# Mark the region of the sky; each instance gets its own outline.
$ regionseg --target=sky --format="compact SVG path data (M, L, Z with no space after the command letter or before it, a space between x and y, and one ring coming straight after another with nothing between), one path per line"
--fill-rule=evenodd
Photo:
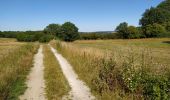
M42 30L49 24L54 23L63 24L63 23L68 21L72 22L78 27L80 32L104 31L114 31L115 27L120 23L125 21L129 23L129 25L131 25L138 26L139 22L139 20L146 9L157 6L162 0L0 0L0 30L3 31L25 31L30 30L34 31L38 30Z

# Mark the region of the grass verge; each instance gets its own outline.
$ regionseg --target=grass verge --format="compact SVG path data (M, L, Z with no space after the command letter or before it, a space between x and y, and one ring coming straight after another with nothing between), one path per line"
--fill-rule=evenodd
M31 44L25 44L20 47L16 49L12 52L9 53L8 56L3 56L5 57L0 60L0 94L0 100L18 100L18 96L25 92L26 87L25 83L26 77L31 67L32 67L34 54L36 53L38 46L37 44L33 44L29 43Z
M68 94L68 93L70 89L70 88L66 79L63 74L61 68L60 70L60 65L59 65L57 60L54 55L51 51L49 46L48 45L44 45L43 51L44 55L44 67L45 65L44 73L46 88L46 95L48 99L49 100L61 100L64 95Z

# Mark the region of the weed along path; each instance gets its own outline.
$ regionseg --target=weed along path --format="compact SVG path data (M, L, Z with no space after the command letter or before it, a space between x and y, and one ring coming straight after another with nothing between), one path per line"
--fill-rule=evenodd
M68 96L64 96L63 99L65 100L69 99L76 100L93 100L96 98L90 93L90 89L80 80L79 80L77 75L72 68L72 67L64 57L55 50L57 49L54 49L54 48L50 46L51 49L59 63L61 68L63 72L63 73L68 81L69 84L71 88L71 90Z
M44 97L45 93L44 91L45 85L44 80L43 75L44 77L43 72L44 67L43 64L43 57L42 48L42 44L39 49L37 54L34 57L34 66L31 71L28 77L28 81L26 83L28 87L24 94L25 95L20 96L20 100L45 100L45 95Z

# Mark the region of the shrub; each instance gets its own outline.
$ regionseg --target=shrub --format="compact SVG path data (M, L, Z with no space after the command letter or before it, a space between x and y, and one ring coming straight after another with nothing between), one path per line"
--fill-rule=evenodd
M44 43L42 42L48 42L53 39L54 39L54 36L52 35L44 35L39 39L39 43L40 42Z
M112 33L100 32L90 32L92 33L88 32L90 33L79 33L80 35L80 39L87 40L91 40L104 39L113 39L117 38L116 34L117 35L116 33Z
M26 34L27 33L22 33L17 35L17 40L19 41L32 42L36 41L34 37L34 35Z
M140 38L139 30L135 27L133 26L129 26L127 29L127 37L131 39L138 38Z
M169 90L168 89L170 88L170 84L168 78L165 76L154 75L150 75L146 73L144 73L146 74L142 76L142 80L141 83L143 86L143 90L144 90L143 94L146 99L157 100L168 100L168 99L170 96L169 92L168 94Z
M115 84L116 80L116 74L117 70L115 70L116 63L113 59L109 58L110 59L102 59L98 60L102 63L98 64L100 65L98 66L102 68L99 70L98 76L93 79L92 80L92 84L94 85L94 89L100 93L102 96L103 92L110 91L112 91L116 89L115 85L116 83Z

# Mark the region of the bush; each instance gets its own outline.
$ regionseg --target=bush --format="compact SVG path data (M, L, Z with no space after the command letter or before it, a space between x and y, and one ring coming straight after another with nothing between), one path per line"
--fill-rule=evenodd
M135 27L133 26L129 26L127 29L127 37L131 39L140 38L139 30Z
M7 31L3 31L5 32L0 32L0 37L5 38L16 38L18 36L16 35L22 32Z
M170 91L168 90L170 87L170 83L167 77L166 76L150 75L146 73L144 73L146 74L142 76L142 80L141 83L143 86L144 93L143 93L145 98L151 100L168 100L169 97L170 99L170 93L169 95Z
M39 42L45 43L43 42L48 42L53 39L54 39L54 36L52 35L46 35L42 36L39 40Z
M28 42L32 42L36 41L34 37L34 35L26 34L27 33L22 33L17 35L17 40L20 41Z
M17 35L17 39L18 41L31 42L39 41L40 42L48 42L53 39L54 39L54 36L52 35L43 34L42 32L35 33L33 32L24 32L26 33L21 33Z
M80 35L80 39L87 40L91 40L104 39L113 39L117 38L116 34L117 35L116 33L112 33L98 32L93 32L91 33L79 33Z

